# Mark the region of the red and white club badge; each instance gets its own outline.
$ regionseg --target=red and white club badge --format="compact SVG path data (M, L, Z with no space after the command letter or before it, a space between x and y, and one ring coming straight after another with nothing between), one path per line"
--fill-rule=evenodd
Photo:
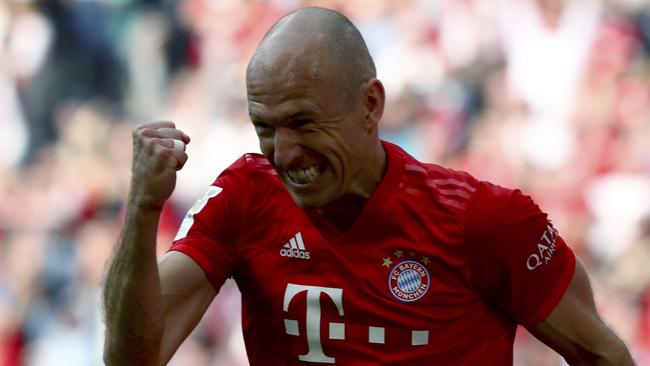
M427 293L430 283L430 278L428 270L418 262L411 260L405 260L397 264L392 270L389 275L388 284L390 292L400 301L409 302L415 301L421 298Z

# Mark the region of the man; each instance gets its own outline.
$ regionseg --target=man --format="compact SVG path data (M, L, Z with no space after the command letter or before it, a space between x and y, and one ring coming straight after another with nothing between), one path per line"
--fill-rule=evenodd
M242 292L244 337L251 365L324 364L357 365L512 365L512 347L516 326L520 323L573 364L628 365L634 364L623 342L598 318L587 275L546 217L528 196L438 166L419 162L396 146L378 139L378 124L383 112L385 93L361 35L348 19L335 11L308 7L288 15L273 26L254 53L247 71L248 108L264 156L248 153L226 169L187 214L170 251L157 265L154 248L161 207L174 189L175 173L188 160L183 148L190 138L167 121L135 127L133 177L123 232L105 282L106 331L105 360L108 365L164 365L200 319L226 278L233 276Z

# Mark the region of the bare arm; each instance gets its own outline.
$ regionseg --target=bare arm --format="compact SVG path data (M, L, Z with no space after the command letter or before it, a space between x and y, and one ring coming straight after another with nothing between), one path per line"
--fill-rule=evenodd
M570 365L597 365L626 366L635 364L627 348L623 342L600 318L596 310L592 292L587 274L581 263L577 260L575 273L565 294L551 314L543 321L537 325L527 329L535 336L562 355Z
M170 252L159 263L162 295L162 301L164 308L165 325L160 348L160 364L166 364L183 341L190 333L198 323L217 293L201 268L191 258L180 252Z
M189 142L189 138L175 127L172 122L159 122L136 127L133 132L134 151L131 186L125 223L105 279L103 300L106 316L106 335L104 349L104 360L107 365L158 365L167 361L182 341L196 324L216 293L198 266L188 258L179 253L166 256L159 267L155 251L157 227L163 205L175 188L176 173L185 163L187 156L183 150L174 147L173 139ZM190 311L193 316L184 316Z
M105 281L103 299L106 316L106 334L104 352L104 360L107 365L130 364L137 365L158 365L157 357L164 325L161 288L155 251L156 234L160 212L140 212L134 208L127 215L126 221L114 256L108 270Z

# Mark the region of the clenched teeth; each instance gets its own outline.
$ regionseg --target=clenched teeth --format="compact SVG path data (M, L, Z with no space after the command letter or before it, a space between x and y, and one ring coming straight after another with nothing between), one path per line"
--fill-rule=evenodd
M308 168L300 170L288 170L287 173L291 180L298 184L305 184L312 183L321 173L319 168L315 165Z

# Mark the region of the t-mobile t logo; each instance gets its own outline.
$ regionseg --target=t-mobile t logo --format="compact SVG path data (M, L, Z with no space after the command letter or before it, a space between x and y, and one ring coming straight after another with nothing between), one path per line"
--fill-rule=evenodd
M303 355L299 355L299 360L309 362L335 363L335 358L325 355L322 348L320 336L321 314L320 294L324 293L329 296L335 304L340 316L344 315L342 300L342 289L314 286L292 284L288 283L285 291L283 305L283 309L286 313L292 300L299 292L307 291L306 298L306 333L308 344L308 352ZM345 329L343 323L329 322L329 338L342 340L345 336ZM299 336L298 320L284 319L286 333L292 335Z

